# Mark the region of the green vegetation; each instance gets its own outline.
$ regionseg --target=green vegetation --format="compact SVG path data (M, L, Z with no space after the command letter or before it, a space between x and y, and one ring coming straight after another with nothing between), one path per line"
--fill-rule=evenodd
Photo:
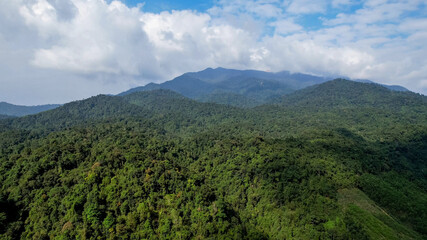
M197 100L203 102L208 102L215 103L232 106L240 107L245 108L249 108L257 106L262 105L262 103L252 98L246 97L240 94L229 92L214 91L213 93L198 98Z
M338 202L344 207L345 215L346 217L351 219L365 231L370 238L379 239L422 239L420 235L401 223L390 215L383 209L378 206L360 190L356 189L340 189L338 195Z
M427 150L427 110L426 97L411 93L391 91L376 85L337 80L286 96L275 104L246 109L210 103L200 103L168 90L160 90L132 93L122 97L100 96L67 104L56 109L35 115L0 121L0 239L427 239L427 180L426 176Z

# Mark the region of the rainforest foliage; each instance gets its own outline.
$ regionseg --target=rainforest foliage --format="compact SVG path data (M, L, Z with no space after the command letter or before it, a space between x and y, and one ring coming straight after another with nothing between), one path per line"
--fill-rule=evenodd
M335 80L287 95L271 104L248 109L209 103L200 103L167 90L140 92L118 97L100 95L86 100L70 103L53 110L20 118L0 120L0 239L427 239L427 97L411 93L397 93L376 85Z

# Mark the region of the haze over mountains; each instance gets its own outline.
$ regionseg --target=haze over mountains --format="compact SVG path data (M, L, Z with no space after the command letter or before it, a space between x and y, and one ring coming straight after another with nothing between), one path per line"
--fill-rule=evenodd
M284 95L306 87L332 80L335 77L322 77L298 73L292 73L285 71L275 73L252 70L239 70L220 68L213 69L209 68L199 72L189 72L161 84L151 83L144 86L133 88L119 94L117 96L123 96L134 92L158 89L169 89L190 98L203 102L211 102L241 107L252 107L274 102L278 98ZM0 115L3 115L16 117L34 114L56 108L60 106L59 104L54 104L35 106L20 106L11 104L4 102L0 102ZM393 86L381 85L394 91L409 91L405 88L400 86ZM354 80L365 83L375 83L368 80Z
M4 102L0 102L0 115L4 115L17 117L34 114L44 111L50 110L56 108L60 106L60 104L53 104L34 106L25 106L15 105Z
M199 72L186 73L172 80L160 84L150 83L145 86L133 88L117 95L122 96L133 92L157 89L167 89L172 90L193 99L205 102L213 102L243 107L251 107L263 104L268 103L281 96L309 86L322 83L333 79L335 77L322 77L298 73L291 73L286 71L275 73L251 70L237 70L221 68L212 69L212 67ZM409 91L402 86L392 86L382 85L387 88L397 91ZM356 80L356 81L374 83L368 80Z
M119 117L146 116L154 116L158 114L179 114L191 112L192 117L200 117L209 112L208 116L216 112L222 113L223 111L246 112L234 106L242 106L239 100L246 99L244 94L230 93L239 96L226 103L217 104L219 98L211 102L201 103L177 92L184 92L188 95L196 96L189 91L196 85L187 85L182 83L192 83L193 78L178 77L164 85L168 87L173 86L175 91L165 88L146 89L146 87L132 89L117 96L99 95L84 100L68 103L61 106L49 105L54 111L44 111L39 114L9 120L20 127L36 125L40 126L57 125L62 128L72 123L80 122L82 123L96 119L105 119ZM408 105L412 109L419 109L422 114L427 106L427 97L408 91L394 91L378 84L356 82L342 79L327 81L283 95L269 95L269 103L260 107L266 109L273 108L305 109L305 111L327 112L341 109L362 108L392 111L397 114L402 112ZM262 85L258 85L260 92L265 90ZM257 111L259 107L248 111ZM189 87L185 92L183 86ZM273 91L273 88L268 90Z

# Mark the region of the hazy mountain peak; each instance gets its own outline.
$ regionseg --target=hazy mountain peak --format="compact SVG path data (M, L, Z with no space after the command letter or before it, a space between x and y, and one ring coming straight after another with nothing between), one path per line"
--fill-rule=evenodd
M288 71L283 71L275 73L256 70L244 70L228 69L220 67L216 68L207 68L198 72L189 72L181 75L171 80L160 84L150 83L145 86L134 88L118 95L123 96L134 92L158 89L168 89L179 93L192 99L220 103L226 103L230 105L238 106L242 106L241 101L245 102L244 106L252 106L266 103L285 94L310 86L323 83L333 79L329 77L324 77L301 73L291 73ZM395 91L403 91L407 89L397 86L383 86ZM235 94L242 95L239 97Z
M58 107L62 105L58 104L50 104L44 105L28 106L16 105L5 102L0 102L0 114L4 115L13 116L19 116L17 117L33 114L57 108Z

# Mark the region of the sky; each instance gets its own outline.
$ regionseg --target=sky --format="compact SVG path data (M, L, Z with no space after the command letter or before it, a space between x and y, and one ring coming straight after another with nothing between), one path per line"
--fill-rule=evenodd
M0 0L0 101L23 105L33 105L53 103L64 103L100 94L116 94L131 88L153 82L158 83L169 80L186 72L199 71L209 67L219 67L239 69L252 69L276 72L284 70L324 76L337 75L357 79L368 79L385 84L401 85L417 93L427 95L427 0L419 0L213 0L209 1L194 0L176 1L146 0Z

